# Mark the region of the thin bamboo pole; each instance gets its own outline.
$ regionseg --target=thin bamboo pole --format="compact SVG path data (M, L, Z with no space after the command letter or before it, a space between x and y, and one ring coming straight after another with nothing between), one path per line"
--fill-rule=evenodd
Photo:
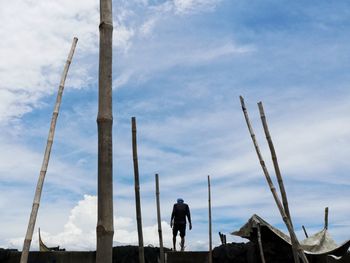
M73 56L77 43L78 39L75 37L73 40L71 48L66 62L64 68L61 78L55 105L52 117L45 151L40 173L37 184L30 217L26 234L24 242L21 256L20 263L27 263L29 251L31 243L35 225L41 197L42 190L46 174L51 152L54 137L55 129L60 107L64 88L65 82L68 72Z
M306 237L307 239L308 237L308 235L306 230L303 224L302 227L302 228Z
M273 142L269 130L262 102L259 102L258 105L259 110L262 123L265 134L270 150L273 163L279 187L281 194L282 201L285 213L289 220L292 228L293 228L293 226L292 219L290 214L287 196L279 166L277 157ZM291 240L293 247L297 246L294 239L292 237ZM293 250L293 254L297 252L297 250ZM297 254L295 254L294 257L297 257Z
M156 188L156 197L157 213L158 231L159 237L160 255L160 263L165 263L164 253L163 242L162 230L161 221L160 202L159 183L159 178L158 174L155 174Z
M111 263L113 256L113 237L114 233L113 216L113 173L112 128L113 124L112 101L112 52L113 30L112 7L112 0L100 0L100 20L99 31L100 35L99 50L99 97L97 122L98 130L98 218L96 230L97 239L96 248L96 263Z
M224 244L223 234L220 232L219 233L220 240L222 245Z
M138 235L139 247L139 263L143 263L145 262L144 257L144 250L143 239L142 224L141 209L140 194L139 177L138 160L137 151L136 122L136 118L132 116L132 141L133 157L134 169L135 191L136 212L137 222Z
M212 263L212 223L211 206L211 190L210 177L209 175L207 176L208 180L208 206L209 224L209 261L207 262Z
M260 255L262 263L263 263L267 262L265 260L263 249L261 235L261 231L260 224L257 224L257 232L258 240Z
M325 209L325 220L323 221L325 221L324 225L324 229L326 229L327 231L328 227L328 214L329 210L327 206Z
M287 196L279 166L276 153L268 127L266 117L264 111L262 102L259 102L258 105L259 111L265 134L270 150L273 163L276 175L280 190L282 199L283 206L286 214L290 220L292 227L293 225L290 214Z
M293 239L296 240L296 245L297 247L292 246L293 251L293 255L297 254L296 253L295 250L297 250L302 258L304 263L308 262L306 257L301 248L294 231L287 216L285 212L282 204L279 198L266 166L260 151L254 132L251 125L245 104L242 96L240 96L240 99L247 126L253 142L258 158L266 179L277 206L284 222L285 223L290 234L291 240ZM299 263L300 261L299 257L298 256L294 256L294 261L295 263Z

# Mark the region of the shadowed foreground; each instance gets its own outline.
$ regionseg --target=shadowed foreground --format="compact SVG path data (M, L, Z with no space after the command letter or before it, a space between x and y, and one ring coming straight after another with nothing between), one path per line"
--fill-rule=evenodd
M95 263L96 259L96 251L62 251L58 252L54 251L50 252L43 252L35 251L29 253L28 263ZM138 254L138 246L122 246L120 247L113 247L113 263L139 263ZM18 263L21 256L21 252L17 251L6 250L0 249L0 263ZM159 248L149 247L144 247L145 255L145 263L154 263L158 262L159 254Z
M231 243L214 248L213 253L213 263L260 263L261 261L257 252L258 247L252 242L246 243ZM95 263L96 251L90 251L78 252L76 251L62 251L58 252L30 252L28 263ZM286 263L293 262L291 248L279 243L272 242L265 244L266 260L269 263ZM208 252L173 252L168 249L165 249L167 259L165 263L208 263ZM113 263L139 263L138 250L138 246L113 247ZM17 251L0 249L0 263L19 263L21 252ZM309 257L309 263L350 263L350 256L349 251L342 259L338 260L325 256L327 255ZM159 263L159 248L155 247L144 247L145 259L145 263Z

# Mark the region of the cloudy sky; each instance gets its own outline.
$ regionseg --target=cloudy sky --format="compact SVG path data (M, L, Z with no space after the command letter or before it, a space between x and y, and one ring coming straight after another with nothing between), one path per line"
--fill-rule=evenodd
M329 206L330 232L339 244L350 238L349 210L350 132L350 3L345 0L334 1L228 0L115 0L114 5L113 105L114 189L115 244L137 244L134 196L130 120L133 115L137 118L143 225L145 244L158 245L156 218L154 174L160 173L161 209L165 246L171 245L170 213L176 198L181 197L190 205L193 219L193 230L188 232L187 249L207 249L207 174L212 176L213 229L214 245L219 245L218 231L228 233L238 229L254 212L281 229L285 229L258 162L240 107L239 95L244 96L262 152L272 176L273 170L256 103L263 101L288 195L295 228L299 237L303 239L302 224L311 234L323 229L324 207ZM43 156L52 112L61 74L73 37L77 36L79 40L67 80L36 226L41 228L44 241L50 246L59 245L68 249L95 250L97 159L97 95L99 2L95 0L13 0L0 3L0 164L0 246L21 249ZM31 248L38 249L36 230ZM228 242L241 240L228 235Z

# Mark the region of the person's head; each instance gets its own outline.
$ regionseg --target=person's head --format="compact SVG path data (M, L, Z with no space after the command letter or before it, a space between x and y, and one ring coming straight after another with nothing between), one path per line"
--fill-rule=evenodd
M177 201L178 204L180 204L184 203L184 200L182 198L178 198Z

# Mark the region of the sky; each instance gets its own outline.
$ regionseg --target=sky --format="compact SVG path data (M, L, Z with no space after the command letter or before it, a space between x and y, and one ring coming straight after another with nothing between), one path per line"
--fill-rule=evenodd
M226 233L228 242L243 242L229 233L238 229L255 213L273 225L287 232L265 179L248 132L238 97L244 97L263 157L276 184L272 162L260 119L257 103L262 100L287 192L293 223L299 239L303 239L302 224L311 235L323 228L325 207L329 207L329 231L338 244L350 238L349 180L350 132L350 1L220 0L114 0L113 5L113 99L114 245L137 244L137 233L131 139L131 116L137 117L137 128L143 232L145 245L158 246L154 174L159 173L162 225L165 246L171 247L170 214L176 198L182 197L191 209L193 229L187 232L186 250L208 250L208 211L207 174L211 177L213 233L213 246L220 245L218 231ZM96 238L97 184L97 126L99 18L99 2L95 0L14 0L0 3L0 117L0 247L22 249L61 74L74 36L79 39L67 79L32 244L33 251L38 249L37 227L41 228L43 240L49 246L60 246L70 250L94 250Z

